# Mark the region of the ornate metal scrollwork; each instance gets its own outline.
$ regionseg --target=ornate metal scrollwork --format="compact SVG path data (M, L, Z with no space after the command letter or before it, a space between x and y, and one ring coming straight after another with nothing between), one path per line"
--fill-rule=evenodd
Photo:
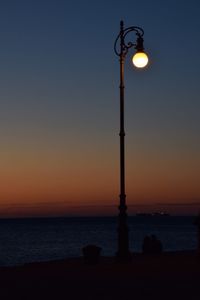
M114 50L117 56L123 56L125 57L128 52L129 48L135 47L136 49L137 45L137 40L136 42L128 41L128 42L126 41L127 35L131 32L135 32L136 36L141 40L144 34L144 32L142 28L135 26L129 27L125 29L123 29L123 24L121 24L121 28L120 32L117 37L114 44Z

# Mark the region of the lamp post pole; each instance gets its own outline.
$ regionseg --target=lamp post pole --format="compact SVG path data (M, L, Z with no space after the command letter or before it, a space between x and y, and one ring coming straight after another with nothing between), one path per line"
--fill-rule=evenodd
M124 64L126 55L128 52L129 48L134 47L136 50L136 55L140 54L140 56L146 59L146 63L142 66L137 65L133 62L137 67L142 67L146 65L149 60L144 52L143 43L143 38L144 31L139 27L132 26L125 29L124 28L123 20L120 23L120 32L117 37L115 42L114 49L116 54L119 58L120 66L120 119L120 134L119 132L120 140L120 196L119 213L118 236L118 243L117 258L121 261L129 261L131 258L131 254L129 248L129 238L127 222L127 207L126 203L125 182L125 140L124 117ZM137 37L136 43L126 42L126 37L128 33L134 31ZM141 64L141 57L140 62Z

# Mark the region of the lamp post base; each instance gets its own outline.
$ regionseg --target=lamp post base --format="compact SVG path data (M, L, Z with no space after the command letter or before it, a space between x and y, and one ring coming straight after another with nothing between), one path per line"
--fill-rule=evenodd
M130 263L132 260L132 256L130 252L126 252L122 253L118 252L116 254L116 261L120 263Z
M127 216L127 215L125 211L126 207L125 206L125 210L123 206L123 209L120 209L119 218L118 237L118 250L116 254L117 261L122 262L130 262L132 258L131 252L129 250L129 244L128 227L126 222Z

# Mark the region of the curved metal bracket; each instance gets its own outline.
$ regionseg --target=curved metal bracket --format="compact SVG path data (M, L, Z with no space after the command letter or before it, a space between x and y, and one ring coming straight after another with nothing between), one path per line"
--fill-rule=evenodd
M121 56L125 57L128 52L129 48L134 47L137 49L138 41L139 40L140 42L143 41L144 30L141 28L136 26L132 26L125 29L123 29L123 22L121 22L121 28L120 32L117 37L114 44L114 51L117 56ZM137 38L136 42L128 41L126 41L127 37L127 35L131 32L135 32Z

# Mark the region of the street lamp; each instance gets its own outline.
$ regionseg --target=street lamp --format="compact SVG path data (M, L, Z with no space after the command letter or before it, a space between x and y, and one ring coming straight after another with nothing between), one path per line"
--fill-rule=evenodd
M129 242L127 222L127 208L126 204L125 183L125 141L124 118L124 63L126 55L128 52L129 48L135 47L136 52L132 59L134 66L138 68L142 68L146 66L148 62L148 57L144 51L143 38L144 32L142 28L134 26L130 27L124 29L124 24L122 20L120 23L120 32L117 37L115 41L114 48L115 54L119 57L120 67L120 134L119 132L120 138L120 195L119 216L118 239L118 245L117 258L122 261L128 261L132 258L129 249ZM132 41L127 42L127 36L130 32L134 32L136 36L136 42L133 43Z

